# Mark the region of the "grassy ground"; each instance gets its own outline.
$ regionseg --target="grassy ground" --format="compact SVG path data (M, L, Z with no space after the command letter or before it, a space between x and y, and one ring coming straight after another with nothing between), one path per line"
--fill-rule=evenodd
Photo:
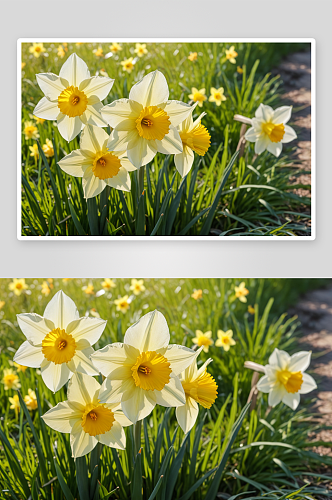
M273 409L268 408L266 395L259 395L255 409L249 413L243 414L251 386L251 372L243 368L244 360L251 360L265 365L275 346L292 353L297 351L298 319L286 316L285 311L304 291L327 284L327 280L261 279L245 279L245 285L249 291L246 304L235 297L235 288L242 280L224 279L144 279L145 291L136 296L131 296L129 279L117 279L115 288L104 293L100 279L45 280L27 279L28 289L18 297L7 289L11 280L2 279L0 283L1 315L1 358L0 381L3 369L8 368L15 351L25 338L17 326L16 313L27 312L42 314L46 305L60 288L75 301L81 315L97 313L109 322L95 350L111 342L122 341L126 329L144 314L157 308L166 316L172 341L192 348L195 330L210 331L215 341L217 329L233 329L236 344L226 353L219 347L211 346L208 353L201 353L200 361L213 357L208 369L218 383L218 398L210 411L201 409L197 423L187 438L176 426L174 411L158 407L144 420L142 440L143 451L138 463L130 447L133 441L132 426L127 429L128 451L116 453L105 446L102 452L98 476L100 484L97 498L180 500L213 500L218 491L227 496L241 494L243 498L306 498L329 495L325 483L330 480L327 468L332 466L332 459L311 452L313 444L308 442L308 432L316 429L309 409L310 395L302 396L299 408L296 412L281 404ZM15 395L13 390L7 390L0 383L1 447L0 482L3 498L28 498L31 489L32 498L85 499L79 477L86 474L86 490L93 491L93 475L84 472L86 466L93 468L97 458L92 453L88 463L71 459L68 435L55 432L43 425L40 416L52 406L66 399L66 387L54 394L45 387L38 370L28 368L25 373L18 372L23 398L31 388L39 394L39 408L29 412L26 407L17 414L10 407L9 396ZM129 309L124 313L116 310L114 299L129 295ZM195 290L202 290L202 299L196 300L191 296ZM237 417L243 420L242 426L235 424ZM157 485L159 489L154 498L153 492Z
M275 108L283 104L279 97L281 81L277 76L272 78L269 73L287 53L307 49L306 44L236 44L236 65L225 59L225 51L230 44L193 43L147 44L148 53L137 60L130 75L122 70L121 61L135 55L134 44L122 44L123 50L116 55L104 58L110 52L109 44L100 44L104 55L99 57L92 51L98 49L98 44L83 44L79 46L70 43L64 49L64 58L57 56L58 44L45 44L47 54L36 58L28 52L30 44L23 44L22 60L25 65L22 71L22 129L42 95L35 78L35 73L50 72L57 74L68 56L75 52L86 61L92 75L105 71L115 82L105 104L128 95L131 86L149 72L158 69L165 74L170 90L170 98L188 102L192 87L205 88L208 98L211 87L224 87L226 99L218 108L214 102L205 101L202 108L197 108L197 113L206 112L203 122L211 134L211 145L204 158L196 155L193 167L184 182L175 170L173 158L158 154L146 169L145 194L138 200L138 183L136 173L132 174L132 193L123 193L113 189L104 191L101 195L87 203L83 196L81 180L65 174L55 163L79 146L78 136L69 144L61 137L53 123L49 121L37 126L41 145L48 139L54 142L54 156L47 159L40 155L38 160L31 156L29 147L36 141L22 137L22 235L31 235L268 235L307 235L311 233L307 223L311 216L305 208L310 207L310 198L296 196L289 180L290 176L301 172L301 166L295 171L290 166L290 156L297 143L291 142L278 159L266 152L255 158L253 145L248 145L243 157L230 164L239 140L241 124L232 119L236 113L252 117L260 103L268 104ZM191 62L187 55L197 51L197 60Z

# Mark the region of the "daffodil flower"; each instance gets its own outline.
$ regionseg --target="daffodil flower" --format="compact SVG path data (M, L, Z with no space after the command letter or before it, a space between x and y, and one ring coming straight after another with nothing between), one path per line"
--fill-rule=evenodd
M42 417L46 424L53 429L62 433L70 433L70 441L73 457L77 458L85 455L94 449L98 442L110 447L125 450L126 442L125 434L123 428L124 427L132 424L124 415L119 404L101 404L99 398L100 385L94 378L84 374L76 373L69 382L67 394L68 400L60 403L45 413Z
M185 394L178 376L183 371L187 368L197 353L187 347L174 344L169 346L170 336L168 326L165 318L159 311L153 311L144 316L126 331L123 343L115 343L95 352L92 356L93 362L106 378L99 396L102 403L112 403L121 402L122 409L125 415L134 423L150 414L156 404L168 407L176 407L186 404Z
M142 292L146 290L145 286L144 285L144 280L142 280L132 279L131 282L130 290L132 291L134 295L138 295Z
M144 44L136 43L134 52L139 56L137 57L141 57L149 52L148 51L146 48L146 44Z
M217 89L213 87L211 87L210 92L211 94L209 98L209 102L215 102L217 106L220 106L222 101L225 101L226 99L225 95L224 94L224 89L225 88L221 87Z
M138 168L150 162L158 152L165 154L174 154L181 153L183 149L181 138L176 128L189 114L192 108L188 104L173 100L168 100L169 94L167 82L164 76L159 70L150 73L132 87L129 94L129 99L123 99L117 100L103 107L101 111L103 117L113 129L108 145L109 149L116 151L126 149L129 160Z
M214 344L214 342L211 337L212 337L212 332L208 331L204 333L200 330L196 330L196 336L192 340L193 343L203 348L204 352L208 352L210 346Z
M241 282L239 286L235 286L234 288L235 292L235 297L239 299L242 303L246 303L247 301L246 295L250 294L249 293L249 290L245 288L245 282Z
M33 313L25 313L17 315L18 324L27 339L19 348L14 357L14 361L25 366L41 369L41 375L46 386L55 393L69 380L73 372L79 371L91 375L98 375L98 371L91 361L90 356L94 351L91 346L98 341L106 325L106 321L98 318L80 317L75 304L67 295L59 290L47 305L43 316Z
M197 102L199 107L203 107L203 103L207 98L205 94L206 91L205 88L203 88L199 90L198 89L193 87L192 89L192 93L187 96L195 102Z
M239 54L235 51L235 47L233 46L229 47L231 48L225 50L226 58L230 62L233 64L236 64L236 58L238 55Z
M233 332L232 330L228 330L225 332L221 330L218 330L217 335L218 338L215 343L215 346L219 347L223 347L223 348L226 352L229 351L230 347L235 345L236 343L234 339L232 338L233 336Z
M1 381L4 385L4 389L6 390L13 389L19 389L21 386L19 378L11 368L5 368L3 372L3 377Z
M80 149L73 151L58 162L61 169L68 174L77 177L82 177L82 182L85 199L91 198L96 196L102 192L107 185L116 189L130 192L131 182L128 172L136 169L126 157L125 159L126 151L111 151L106 147L110 136L101 128L89 125L82 131L80 142Z
M276 348L269 359L269 364L264 367L265 374L258 382L257 386L258 390L264 393L269 393L268 401L269 405L273 407L282 402L294 410L296 409L300 401L300 395L308 393L317 388L315 381L310 375L304 373L310 364L311 352L307 351L301 351L291 356L286 352Z
M38 85L45 95L38 103L33 112L35 116L49 120L57 120L57 126L60 134L68 142L75 138L86 124L102 127L107 125L100 114L100 110L103 105L101 101L105 99L112 87L114 80L106 77L96 76L91 77L86 63L74 53L67 60L63 65L58 76L52 73L41 73L36 75Z
M28 285L25 283L25 279L24 278L22 279L13 278L13 281L8 285L9 289L9 290L13 291L15 295L19 296L24 290L28 289Z
M290 119L292 110L292 106L283 106L274 110L269 106L262 104L261 103L255 113L255 118L251 118L252 126L245 134L245 139L250 142L255 142L255 153L258 155L262 153L266 150L268 151L277 157L281 154L282 148L284 143L288 143L297 138L295 131L290 126L286 125Z
M191 113L177 128L179 132L183 147L183 151L174 156L174 162L177 169L182 178L186 176L192 167L194 159L194 151L200 156L204 156L210 145L210 135L207 129L201 123L201 119L207 114L203 113L194 121Z
M179 377L186 396L186 401L185 405L176 407L176 417L180 426L185 433L189 432L195 423L199 412L199 404L207 409L211 408L217 396L217 385L214 379L207 371L207 365L213 360L210 358L198 370L196 360L195 358L190 365Z

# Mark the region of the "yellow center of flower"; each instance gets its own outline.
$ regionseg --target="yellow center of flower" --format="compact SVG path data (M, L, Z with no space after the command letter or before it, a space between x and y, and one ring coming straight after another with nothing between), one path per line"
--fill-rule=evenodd
M162 140L169 130L171 123L169 117L165 111L160 108L156 106L149 106L144 108L143 108L140 114L136 120L136 127L138 132L140 136L148 140Z
M209 373L205 372L196 380L190 382L182 381L182 384L185 394L193 399L200 404L205 408L210 408L214 402L217 396L217 385L213 377Z
M36 51L34 52L40 52L41 50L42 49L38 46L37 47L36 46L34 50Z
M17 283L15 286L15 288L19 290L23 288L23 285L21 283Z
M284 136L285 132L285 128L283 124L275 124L271 122L267 122L263 123L262 128L263 132L267 135L272 142L277 143L281 141Z
M198 346L209 346L214 342L209 338L204 336L200 336L199 338L198 336Z
M36 131L37 129L36 127L32 126L27 126L24 130L25 134L29 137L32 137Z
M193 101L195 102L199 101L197 102L202 102L206 100L206 96L203 94L199 92L195 92L193 95Z
M42 342L42 352L45 358L55 364L60 364L69 362L75 354L76 350L76 343L72 335L66 333L64 329L56 328L46 335Z
M104 434L109 431L112 427L115 420L113 412L104 405L97 405L89 404L86 408L84 413L82 417L82 423L81 423L83 430L91 436L94 436Z
M219 92L215 92L213 95L213 97L217 100L221 100L222 94Z
M119 172L121 165L120 159L116 156L109 152L105 153L106 152L98 152L94 160L92 170L95 176L102 180L112 178L116 176Z
M227 345L228 343L229 345L230 341L229 337L225 337L227 336L223 337L222 336L221 341L222 343Z
M287 370L281 370L277 371L277 378L279 382L283 385L288 393L297 393L300 389L302 385L303 381L303 377L301 372L300 371L296 372L290 372L290 371L286 369Z
M61 112L62 113L70 117L81 116L85 111L87 109L88 99L86 95L76 87L70 86L61 92L58 98L58 106Z
M183 145L186 145L194 151L200 156L204 156L209 148L210 144L210 135L206 128L203 125L199 124L189 132L180 132L180 135Z
M9 374L3 377L5 378L3 378L5 385L7 385L10 389L13 386L18 379L18 376L14 374Z
M170 364L164 356L153 351L148 351L140 354L131 369L134 380L136 386L146 390L157 390L161 391L168 382L169 384L171 371Z

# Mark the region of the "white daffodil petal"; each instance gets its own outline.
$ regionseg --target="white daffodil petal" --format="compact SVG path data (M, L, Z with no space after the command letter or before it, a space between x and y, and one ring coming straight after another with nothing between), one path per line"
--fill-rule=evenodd
M282 144L281 142L277 143L269 142L267 146L267 150L272 154L277 157L281 154L282 148Z
M59 403L54 407L47 411L42 417L44 421L48 426L57 431L63 433L70 433L75 423L82 418L82 412L70 405L70 402L67 401Z
M119 151L124 149L126 150L129 143L133 143L136 145L140 137L136 129L129 132L125 131L119 131L115 129L111 134L107 144L107 148L112 151Z
M83 178L83 182L82 182L84 193L84 197L87 199L91 198L96 196L102 192L106 186L105 182L94 175L91 169L87 169L84 173Z
M285 132L283 137L281 141L283 143L288 143L292 141L297 138L297 135L292 127L285 125Z
M98 394L101 386L94 378L88 375L78 372L72 376L72 377L69 383L67 393L68 400L71 402L75 402L85 406L98 399Z
M92 451L98 442L95 436L90 436L89 434L84 432L83 428L76 433L70 435L70 442L72 450L72 457L77 458L85 455Z
M292 106L283 106L278 108L274 111L273 118L273 123L278 124L286 124L289 120L291 116L292 108Z
M160 391L154 390L155 395L157 404L167 407L175 407L184 405L186 402L186 397L181 383L179 379L175 375L171 374L170 382L164 386L164 388Z
M317 387L315 380L309 374L305 373L302 374L303 378L303 382L301 387L299 391L299 394L306 394L316 389Z
M113 375L113 371L127 364L130 368L135 362L139 354L139 350L132 348L122 343L112 343L97 351L92 355L92 359L94 364L102 374L107 378L110 374L112 379L117 378Z
M298 406L300 401L300 393L296 393L294 394L290 393L286 393L283 397L281 401L295 411Z
M37 345L41 345L44 338L48 333L55 328L53 322L48 320L37 314L33 313L23 313L17 315L18 324L23 333L30 343Z
M289 371L293 372L304 371L309 367L311 358L311 351L300 351L290 357L289 363L288 366Z
M122 167L128 171L128 172L137 170L137 167L136 167L130 162L128 158L123 158L119 157L121 158L121 163Z
M121 403L122 410L129 420L134 423L144 418L151 413L156 403L154 392L157 391L146 391L142 389L135 386L135 389L131 391L126 391L123 396Z
M156 310L149 313L140 318L139 321L127 329L124 338L124 343L132 346L136 348L141 352L151 351L155 351L164 347L167 347L170 337L168 326L165 317L158 311Z
M256 142L257 138L257 132L256 132L254 127L250 127L252 128L248 129L244 136L247 141L252 142Z
M57 102L53 102L49 101L46 97L43 97L37 104L33 111L33 114L38 117L41 118L48 120L56 120L60 113L60 110Z
M66 329L67 325L72 321L79 318L79 314L76 306L72 299L65 294L61 289L60 291L56 293L49 303L47 305L44 312L44 318L50 320L55 324L55 328Z
M197 352L185 346L174 344L172 344L167 347L167 351L164 355L171 364L172 373L178 375L186 369L195 359L202 349Z
M168 100L169 92L167 82L165 77L160 71L156 70L148 74L141 80L132 87L129 94L129 99L133 100L139 103L144 107L155 105L159 103L163 103Z
M291 359L289 355L286 351L280 350L276 348L273 352L269 359L269 365L275 365L280 368L282 369L286 369L290 360Z
M65 88L64 84L62 83L61 78L56 75L52 73L41 73L36 75L37 83L46 97L50 100L57 101L58 97Z
M107 126L107 122L103 119L101 114L100 111L103 106L102 103L98 102L93 104L88 104L86 109L81 118L84 123L95 126L100 127L105 127Z
M263 120L269 122L272 118L274 113L273 109L269 106L261 103L255 113L255 117Z
M74 53L67 60L63 65L60 71L59 76L67 80L69 84L75 87L79 87L80 83L84 80L90 78L90 73L86 64L83 60Z
M176 127L177 126L186 119L187 119L189 114L193 111L193 106L180 101L172 100L168 101L164 109L170 119L172 125Z
M40 367L45 358L42 352L42 347L34 347L29 341L25 341L19 348L16 352L13 359L15 362L23 366L27 366L29 367L36 368Z
M118 125L124 120L128 119L135 120L138 116L142 108L138 103L133 102L128 99L123 98L115 101L103 107L101 111L102 116L110 126L114 128Z
M122 167L119 171L117 175L111 178L107 179L105 179L105 183L111 187L115 188L116 189L129 192L131 189L131 180L129 175L126 169Z
M271 142L265 137L259 137L256 142L255 145L255 153L258 155L262 153L267 149L268 145Z
M109 431L101 435L97 436L99 442L105 445L110 447L124 450L126 446L126 439L124 431L121 425L116 420Z
M191 398L189 396L186 401L186 404L182 406L178 406L176 409L176 417L179 424L182 430L186 433L190 431L194 425L196 421L199 412L199 408L197 402Z
M118 411L114 411L114 415L115 419L122 427L126 427L132 425L132 423L124 414L122 410L116 410ZM119 406L121 409L121 404Z
M130 392L134 391L135 387L134 381L132 377L125 380L120 379L118 380L111 379L106 378L102 385L98 396L102 405L104 403L110 404L115 403L119 403L121 400L123 395L126 391L130 391Z
M192 167L194 160L194 153L187 145L183 145L183 152L175 155L174 158L175 167L183 179L187 174L188 174Z
M174 126L170 126L169 132L164 137L161 141L156 139L155 141L157 148L158 152L165 154L177 154L183 152L183 144L180 136L178 131Z
M93 96L97 96L100 101L104 100L108 95L113 85L114 80L107 77L99 76L95 76L82 81L79 86L79 90L84 92L87 97Z
M78 150L73 150L70 154L66 156L58 162L59 166L64 172L75 177L83 177L85 169L90 166L92 166L92 160L86 157Z
M282 391L281 389L277 388L273 388L269 394L268 400L268 404L272 407L273 407L280 403L281 399L282 401L283 396L286 391Z
M144 137L139 137L139 139L135 141L135 147L130 148L130 143L128 143L127 150L127 154L128 158L131 162L133 164L138 168L145 165L151 161L157 153L157 149L156 149L155 145L157 141L148 140L143 138ZM131 134L136 138L136 132L132 130Z
M91 355L94 351L92 347L87 348L82 350L77 350L75 354L71 360L66 364L72 372L78 372L90 375L91 376L95 376L99 374L98 370L94 365L90 358Z
M91 152L94 156L96 152L101 152L105 143L109 138L108 134L102 128L91 125L87 125L82 132L80 139L80 147L82 150Z
M74 338L76 342L82 339L86 340L92 345L98 341L102 334L106 326L107 321L100 318L83 317L73 321L67 325L66 332L71 334Z
M57 392L60 388L64 386L67 381L69 380L70 372L69 368L67 367L66 363L59 364L55 364L52 362L48 362L41 365L41 375L46 386L53 392Z
M60 114L57 119L57 123L59 132L62 137L68 142L72 140L79 134L81 130L84 125L81 120L78 116L72 118L61 113Z
M264 393L268 393L270 391L271 387L271 381L270 383L269 378L267 375L263 375L265 376L261 377L257 384L257 389L262 392Z

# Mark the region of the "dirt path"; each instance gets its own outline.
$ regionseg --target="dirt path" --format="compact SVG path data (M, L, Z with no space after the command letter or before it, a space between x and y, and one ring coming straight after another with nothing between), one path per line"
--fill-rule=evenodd
M314 394L317 399L314 408L320 415L319 421L324 425L332 426L332 287L312 291L305 295L296 306L288 312L292 315L297 314L302 325L302 336L300 340L301 346L304 350L312 350L313 354L312 359L311 368L318 387ZM315 440L332 442L332 430L323 430L311 437ZM332 456L332 449L321 446L315 449L318 453Z
M272 74L279 74L283 82L283 91L282 98L286 105L293 105L294 111L291 120L295 126L298 134L297 149L294 155L294 167L310 172L311 170L311 56L310 52L301 52L292 54L285 59ZM311 173L304 173L290 178L295 184L311 185ZM293 191L300 196L310 196L310 191L303 188L297 188Z

